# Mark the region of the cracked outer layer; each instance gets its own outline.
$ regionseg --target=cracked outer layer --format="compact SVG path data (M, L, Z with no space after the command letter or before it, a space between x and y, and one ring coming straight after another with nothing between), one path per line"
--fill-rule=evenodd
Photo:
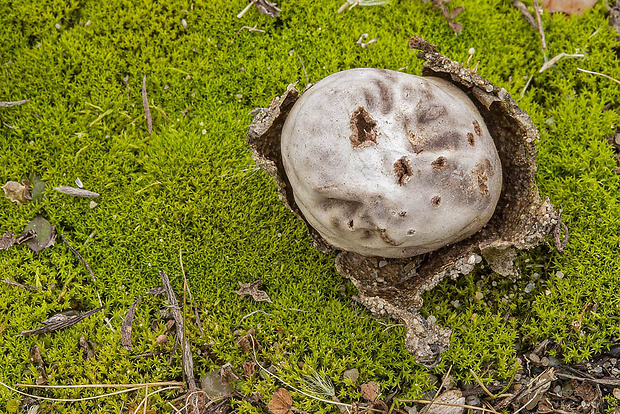
M369 256L400 258L422 254L465 239L482 228L492 216L501 192L502 176L500 161L492 139L479 112L466 94L450 83L438 78L422 77L381 69L353 69L333 74L315 84L297 100L283 126L281 142L282 161L293 191L295 202L309 223L334 248Z
M420 362L431 363L449 346L450 330L439 327L434 321L425 320L417 313L422 305L422 295L447 277L452 278L469 273L483 258L493 270L502 275L508 276L517 273L513 263L517 249L529 249L543 241L557 223L558 215L548 199L541 199L534 180L536 170L535 155L535 142L539 135L530 118L503 88L498 88L480 76L438 53L435 47L420 37L412 37L409 43L409 48L419 50L418 57L424 60L423 76L438 77L450 82L467 94L478 109L493 139L501 161L503 176L503 189L493 215L484 228L466 239L434 251L409 258L379 259L340 250L336 258L336 268L340 274L352 280L362 301L372 312L404 320L407 328L406 347ZM282 96L274 98L269 108L263 109L257 114L249 129L247 140L252 149L255 162L276 181L281 200L299 217L305 222L316 247L323 252L335 251L308 223L296 203L283 165L280 147L282 126L300 93L291 84ZM393 166L406 172L406 165ZM476 130L472 133L476 145Z

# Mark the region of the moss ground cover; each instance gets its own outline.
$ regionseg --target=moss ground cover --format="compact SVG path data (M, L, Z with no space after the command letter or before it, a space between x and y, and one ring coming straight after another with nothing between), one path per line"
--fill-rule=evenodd
M49 372L49 383L129 383L181 379L180 353L169 366L167 357L135 358L137 354L172 349L171 341L159 346L154 339L165 330L158 313L164 302L147 296L138 308L133 331L133 353L120 348L120 324L133 300L159 284L158 269L168 273L177 292L182 291L179 251L203 321L204 337L190 321L187 331L195 351L212 342L208 352L195 353L197 375L202 375L227 362L238 368L251 358L236 345L233 330L254 328L266 351L259 357L279 367L280 376L295 384L314 369L330 375L342 402L359 399L359 388L341 378L344 369L359 368L361 381L378 381L384 394L397 389L402 398L417 398L433 387L428 374L404 349L404 328L384 324L350 302L355 291L336 274L332 258L314 251L302 225L277 200L274 183L255 169L244 139L252 108L265 106L290 83L299 80L302 86L334 72L355 67L381 67L419 74L420 64L406 47L409 36L419 34L438 46L445 55L464 63L472 46L482 75L519 97L530 76L534 75L520 102L540 130L537 184L563 214L572 236L564 255L547 245L521 255L521 278L509 281L482 268L456 281L445 281L425 297L424 313L453 329L452 345L435 372L444 372L450 365L456 378L473 381L470 369L490 380L508 379L516 369L516 342L525 348L547 338L561 343L565 361L588 359L620 337L620 210L614 154L606 139L617 127L620 86L607 79L577 71L578 67L620 78L616 38L601 4L578 18L544 14L549 58L561 52L585 54L581 59L565 59L539 75L544 60L537 35L510 2L461 0L463 31L456 36L436 9L417 1L394 1L388 7L357 7L341 15L335 12L340 4L329 1L292 0L280 2L281 17L275 20L252 9L239 20L236 16L247 4L242 1L9 1L0 3L0 101L31 100L29 104L0 110L0 183L37 176L49 185L44 201L20 206L0 197L0 232L20 232L31 219L42 214L80 251L94 270L96 282L62 242L37 254L22 246L0 251L0 277L43 288L35 293L0 284L0 381L9 384L34 382L39 374L28 353L36 343L48 366L59 365ZM98 306L100 294L113 331L98 314L65 331L37 337L16 337L21 330L35 328L51 315L69 309L89 310ZM47 403L41 408L58 412L116 412L142 397L132 394L82 403ZM101 193L93 210L88 201L54 192L51 187L72 184L77 177L91 190ZM237 298L238 283L261 279L273 304ZM280 385L270 379L257 378L237 384L241 392L271 395ZM149 137L142 107L141 86L144 75L155 128ZM317 412L335 409L293 393L296 407ZM93 344L96 356L85 362L78 344L81 334ZM13 407L17 394L0 387L0 411ZM164 393L151 399L152 406L166 413L171 395ZM64 391L44 394L67 398L92 395L96 392ZM363 32L379 40L365 49L355 44ZM246 413L257 409L241 401L236 407ZM570 326L583 313L580 330ZM262 309L241 323L243 316Z

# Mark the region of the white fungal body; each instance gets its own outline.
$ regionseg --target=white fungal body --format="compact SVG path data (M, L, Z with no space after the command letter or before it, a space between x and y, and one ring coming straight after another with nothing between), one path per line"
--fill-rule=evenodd
M370 256L398 258L408 257L431 251L464 239L481 229L492 216L502 189L502 171L498 153L481 115L466 94L453 85L439 78L422 77L381 69L353 69L330 75L303 93L287 117L283 128L281 146L283 162L297 204L308 222L325 240L336 248Z

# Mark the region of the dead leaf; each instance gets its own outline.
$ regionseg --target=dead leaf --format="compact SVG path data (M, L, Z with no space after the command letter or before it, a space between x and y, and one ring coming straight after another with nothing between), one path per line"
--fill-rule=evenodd
M465 10L464 9L462 6L457 6L451 11L450 15L450 19L452 20L454 19Z
M56 322L52 322L47 324L42 327L31 330L25 330L21 332L18 336L25 336L38 334L42 334L52 332L70 327L85 319L95 313L103 309L103 306L100 307L74 317L64 321Z
M276 3L273 3L266 0L252 0L258 9L260 13L276 18L279 17L279 12L282 11L278 8Z
M465 405L465 397L462 396L462 392L457 389L453 390L449 390L445 392L440 395L434 400L436 404L431 404L428 409L426 413L429 414L460 414L464 412L464 407L457 406L441 405L436 403L459 405Z
M377 382L371 381L370 382L362 384L360 388L361 388L361 393L363 398L368 401L373 402L377 399L379 392L379 385Z
M45 248L55 245L56 234L55 231L55 227L50 224L46 219L41 216L36 216L33 220L29 222L25 229L25 232L32 231L37 235L33 238L25 243L34 251L38 253Z
M584 382L575 388L574 393L577 396L587 403L591 402L597 397L597 393L593 386Z
M13 234L10 230L0 237L0 250L4 250L9 248L13 246L16 243L14 237L13 239Z
M255 374L256 370L256 365L257 364L252 361L247 361L249 362L243 362L242 364L242 368L247 377L250 378Z
M220 376L221 382L225 385L239 380L239 377L233 372L232 367L230 363L227 363L220 368Z
M68 186L62 186L58 187L54 187L54 189L64 194L77 197L92 198L96 198L100 196L100 194L95 192L89 191L84 189L76 188Z
M292 398L289 392L285 388L280 388L273 394L272 399L268 405L269 411L274 414L292 414Z
M558 12L562 12L568 14L581 14L587 9L592 8L596 4L598 0L542 0L542 7L547 9L551 13Z
M271 299L269 297L265 292L258 289L264 282L260 279L250 283L246 283L238 282L241 288L237 291L234 291L241 297L250 296L256 301L266 301L272 303Z
M11 201L21 205L33 199L31 198L29 191L29 181L26 180L21 184L15 181L8 181L2 188L5 194L5 197Z
M254 337L255 329L249 329L245 336L241 336L236 340L236 344L239 346L247 353L251 352L254 349L258 351L261 347L257 340Z
M136 310L138 305L142 298L143 297L138 297L133 303L130 308L125 317L121 326L121 342L123 347L129 351L132 351L131 339L132 337L132 326L135 315Z

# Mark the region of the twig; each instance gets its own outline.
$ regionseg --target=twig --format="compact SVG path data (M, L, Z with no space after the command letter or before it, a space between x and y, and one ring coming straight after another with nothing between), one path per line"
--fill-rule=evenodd
M542 22L538 0L533 0L536 17L538 25L538 28L541 40L542 48L544 54L545 54L546 48L546 43L545 39L544 28Z
M132 326L135 315L136 310L138 305L142 298L143 297L138 297L132 304L123 321L121 327L121 342L123 347L129 351L132 351L132 346L131 342L132 334Z
M520 1L518 0L513 1L513 6L519 10L530 24L534 30L538 30L538 24L537 24L535 19L534 18L528 10L526 5Z
M367 33L363 33L360 37L356 43L358 45L363 48L365 48L374 43L378 41L377 37L374 38L364 43L363 40L367 38L369 36Z
M295 53L295 54L300 62L306 79L306 85L310 84L309 83L309 78L304 64L298 53L293 49L292 48L291 52Z
M148 100L146 88L146 75L144 75L143 80L141 92L143 105L146 117L149 135L151 135L152 134L153 124L151 112L148 104Z
M10 125L3 121L2 120L2 124L6 127L13 130L17 130L20 128L15 126Z
M136 388L138 389L143 387L170 386L177 386L182 387L185 383L174 381L168 381L166 382L158 382L134 384L88 384L66 385L45 385L27 384L23 384L19 383L14 385L16 387L30 388L51 389L63 389L86 388Z
M92 279L92 280L96 282L96 279L94 273L90 267L88 263L80 253L73 247L71 245L67 240L64 235L65 234L60 234L62 240L80 261L84 264L88 271Z
M254 314L261 313L271 316L271 314L261 310L256 310L242 317L238 324L234 327L236 328L240 326L245 319L254 315Z
M231 41L231 44L234 43L234 42L240 33L240 32L244 30L244 29L249 31L250 32L256 32L265 33L265 30L259 29L258 29L255 24L253 27L246 26L240 27L242 28L238 30ZM250 7L252 3L251 2L248 6L248 8Z
M250 3L236 16L238 19L242 18L245 13L250 9L253 4L253 3L251 0Z
M577 68L577 70L582 72L597 75L606 78L620 84L620 80L618 80L612 77L602 73L586 70L585 69Z
M521 100L524 96L526 91L530 84L532 80L534 75L531 75L525 85L521 92L520 97Z
M183 347L183 372L186 377L190 393L198 389L194 375L193 368L193 360L188 341L184 334L184 322L180 312L179 305L175 293L170 284L169 278L165 272L160 271L159 274L163 283L173 317L175 321L177 338L181 339ZM198 413L200 408L195 404L192 411Z
M39 396L23 392L11 387L4 383L0 381L0 385L1 385L21 395L29 397L34 399L61 402L76 402L92 400L130 392L139 390L143 387L136 387L101 395L74 399L52 398ZM180 388L179 386L170 388Z
M100 306L100 307L89 311L69 319L56 322L49 323L42 327L36 329L30 330L25 330L21 332L18 336L24 336L47 333L67 328L72 326L76 324L104 308L104 306Z
M568 54L563 52L557 55L546 63L539 69L539 73L541 73L547 69L548 69L554 65L561 59L564 57L573 58L577 58L586 56L583 54Z
M556 246L557 250L562 253L564 252L569 240L569 231L567 226L561 220L561 216L563 211L561 208L558 212L558 219L557 217L558 222L554 228L553 232ZM560 241L561 230L565 232L564 240Z
M0 107L11 107L20 105L25 104L30 102L29 98L25 100L16 101L10 102L0 102Z
M12 286L31 291L37 291L40 289L26 285L24 285L14 281L7 278L8 279L3 279L2 282L8 285Z

